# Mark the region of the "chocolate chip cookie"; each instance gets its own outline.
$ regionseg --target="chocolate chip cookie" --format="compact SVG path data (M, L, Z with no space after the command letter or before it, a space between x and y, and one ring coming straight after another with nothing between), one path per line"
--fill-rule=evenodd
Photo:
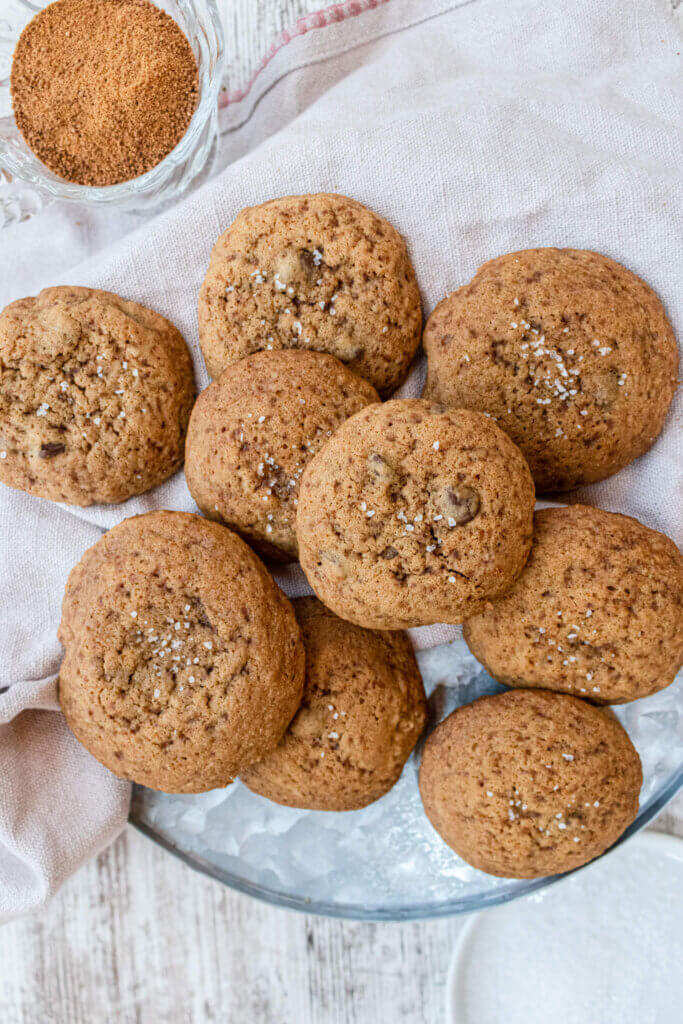
M225 367L257 351L297 348L328 352L370 382L384 398L404 380L419 343L422 323L420 298L414 271L401 235L386 220L354 200L341 195L317 194L282 197L242 211L215 244L199 300L200 342L209 374L217 378Z
M295 522L300 479L306 465L343 421L379 397L373 387L330 355L296 350L257 353L229 367L199 397L193 410L187 435L185 473L191 493L203 513L234 528L266 556L289 560L297 557Z
M369 406L346 421L307 466L302 478L296 526L301 564L317 596L341 617L367 628L396 629L439 622L458 623L483 609L487 600L503 594L522 570L531 545L534 489L528 467L516 446L487 416L466 410L449 410L422 400L397 400Z
M93 289L67 286L45 289L36 296L15 301L0 313L0 482L35 495L75 505L119 502L145 491L169 478L182 464L185 435L194 395L192 362L184 339L172 324L157 313L114 294Z
M427 707L423 684L409 638L402 632L381 632L362 629L337 617L315 598L301 598L292 602L302 632L306 656L306 674L302 704L277 748L240 776L250 789L282 805L341 812L365 807L389 791L398 778L426 723Z
M642 774L640 759L625 730L610 714L574 697L541 691L517 690L479 699L456 710L438 726L426 743L419 778L420 791L426 814L445 842L469 864L492 875L517 878L534 878L569 871L595 858L611 846L634 819L638 811Z
M648 450L661 431L676 387L678 356L674 333L658 298L649 286L626 268L596 252L568 249L543 248L511 253L485 263L470 282L443 300L429 318L423 339L428 358L428 376L425 397L458 407L487 411L520 447L530 466L538 491L564 491L607 478Z
M670 684L683 663L683 559L673 541L629 517L579 505L536 511L533 543L528 562L508 593L465 624L465 638L472 652L495 678L509 686L545 688L580 695L599 703L622 703L650 695Z
M291 606L252 550L229 529L195 515L177 512L154 512L124 520L87 551L70 575L65 592L59 637L66 650L59 677L59 699L68 723L77 738L97 759L119 776L168 792L200 792L229 784L238 773L276 747L301 701L304 672L304 648Z

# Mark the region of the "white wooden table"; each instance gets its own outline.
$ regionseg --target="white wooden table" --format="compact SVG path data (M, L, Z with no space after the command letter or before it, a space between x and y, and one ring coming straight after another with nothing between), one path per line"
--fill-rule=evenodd
M401 925L357 924L303 916L262 905L195 873L130 828L115 844L83 868L42 912L0 928L0 1024L306 1024L440 1024L443 1020L443 985L452 947L462 919ZM324 6L324 0L219 0L225 21L231 87L246 79L275 35L301 14ZM683 835L683 796L679 796L673 812L662 814L654 827Z
M443 1024L443 989L450 953L463 920L373 925L319 919L267 907L197 874L130 828L116 843L73 877L48 907L38 913L0 928L0 1021L5 1024L297 1024ZM683 834L683 797L678 796L676 817L665 811L655 827Z

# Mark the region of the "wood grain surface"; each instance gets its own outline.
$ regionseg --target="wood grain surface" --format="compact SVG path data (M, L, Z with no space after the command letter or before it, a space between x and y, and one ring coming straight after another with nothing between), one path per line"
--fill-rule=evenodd
M443 1024L443 989L450 955L464 919L398 924L361 924L305 916L260 904L194 872L130 827L115 844L78 872L44 910L0 928L0 1023L5 1024L314 1024ZM683 795L658 820L655 827L683 835Z
M259 64L270 45L286 28L294 25L297 19L303 15L317 11L331 5L331 0L216 0L223 22L226 43L225 80L226 87L231 91L245 84Z
M401 925L368 925L312 918L264 906L195 873L131 828L94 862L85 866L43 912L0 928L0 1020L5 1024L148 1024L195 1024L218 1021L233 1024L321 1024L441 1021L442 986L458 921Z

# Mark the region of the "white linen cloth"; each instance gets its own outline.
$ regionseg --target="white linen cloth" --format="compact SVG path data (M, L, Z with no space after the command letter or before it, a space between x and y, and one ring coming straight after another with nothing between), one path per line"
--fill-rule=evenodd
M360 15L297 37L275 55L244 99L222 112L224 171L181 204L152 220L56 206L0 235L0 304L49 284L69 283L110 289L162 312L180 328L194 352L198 386L208 381L197 344L196 301L213 243L242 207L282 194L322 191L346 192L387 216L407 238L428 314L442 295L468 280L484 260L517 248L551 245L597 249L642 275L661 295L680 338L683 322L676 200L681 162L677 84L680 42L665 0L570 0L558 5L536 0L388 0L361 0L344 6L344 13ZM39 904L84 860L114 838L126 821L129 787L101 768L71 737L56 707L55 681L61 654L56 638L62 592L70 568L102 532L125 517L154 508L195 509L181 473L150 493L116 507L65 508L0 487L0 687L9 687L0 697L0 920ZM571 496L608 509L624 511L682 542L680 394L662 436L648 454L610 480ZM428 646L453 636L452 626L413 631L416 646ZM301 593L306 585L297 569L277 576L288 594ZM424 367L419 363L401 394L420 394ZM100 252L103 240L120 239ZM88 259L75 267L74 253Z

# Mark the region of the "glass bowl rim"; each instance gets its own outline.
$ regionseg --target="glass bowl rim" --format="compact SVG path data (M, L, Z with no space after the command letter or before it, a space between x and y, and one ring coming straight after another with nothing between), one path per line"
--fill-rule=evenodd
M253 883L229 871L224 871L203 858L180 849L146 823L135 818L131 809L128 821L141 833L194 870L238 892L275 907L327 918L373 922L405 922L452 917L475 912L506 903L539 891L589 867L643 829L683 788L683 763L670 777L663 789L653 795L639 810L635 819L613 845L597 858L565 873L528 880L514 879L490 892L441 903L408 905L404 907L383 909L377 905L366 908L351 904L337 904L306 897L298 897Z
M23 162L15 160L10 148L0 138L0 167L20 181L28 184L57 200L80 202L86 204L102 204L128 200L136 194L143 195L148 188L156 186L159 179L167 173L168 168L177 166L189 155L197 139L215 112L222 81L225 50L225 38L216 0L202 0L206 7L207 24L211 26L213 37L208 40L215 50L215 64L207 79L207 87L202 94L185 133L173 149L158 163L143 174L131 179L108 186L90 186L70 182L55 175L30 149L22 138L37 166L36 172L32 163L30 174ZM188 5L195 11L194 0L175 0L181 6ZM33 9L34 4L23 0L26 6ZM48 5L43 4L36 13ZM14 116L9 115L15 125Z

